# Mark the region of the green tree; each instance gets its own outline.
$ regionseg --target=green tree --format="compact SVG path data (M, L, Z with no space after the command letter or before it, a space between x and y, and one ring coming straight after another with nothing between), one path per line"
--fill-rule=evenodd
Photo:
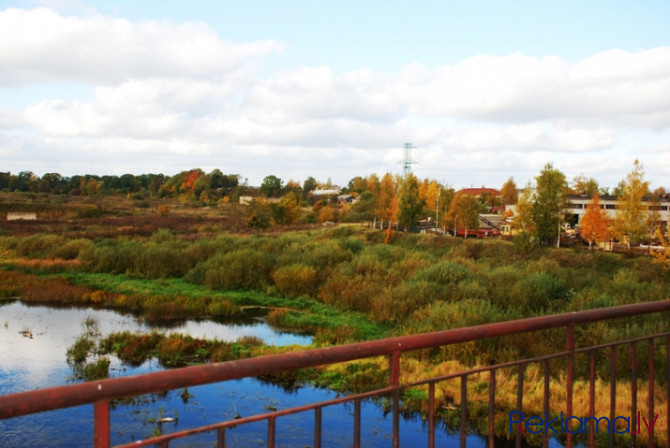
M315 178L310 176L303 183L303 191L305 195L307 195L312 191L316 190L318 186L318 182Z
M536 193L533 201L531 213L536 230L536 234L540 242L547 245L555 244L560 245L560 230L565 218L564 211L569 205L569 201L567 197L569 190L565 175L560 170L556 169L549 162L536 178Z
M643 201L644 196L648 194L649 183L644 180L644 173L643 168L639 161L636 159L632 170L620 184L620 192L618 199L619 204L615 214L614 227L617 236L624 241L629 249L631 244L637 244L645 235L647 231L646 223L647 211Z
M277 197L281 194L283 181L279 178L273 175L270 175L265 177L259 189L259 193L263 196L268 197Z
M425 201L420 199L419 192L419 183L416 177L411 173L401 182L398 198L398 221L399 227L407 229L411 228L419 219Z

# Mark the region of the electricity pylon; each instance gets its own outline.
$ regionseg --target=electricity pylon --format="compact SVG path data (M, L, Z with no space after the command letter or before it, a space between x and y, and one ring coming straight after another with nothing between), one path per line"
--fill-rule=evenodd
M405 143L404 148L404 156L403 161L397 162L402 164L402 178L404 179L407 175L411 173L411 165L419 163L411 159L411 149L416 148L410 143Z

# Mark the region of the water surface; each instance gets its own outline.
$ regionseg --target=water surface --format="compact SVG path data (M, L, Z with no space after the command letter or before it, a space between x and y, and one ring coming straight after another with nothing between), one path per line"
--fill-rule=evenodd
M130 315L123 315L112 311L87 308L51 308L43 306L28 306L19 301L0 303L0 394L4 394L66 384L74 382L72 369L66 362L66 350L85 329L83 322L92 316L96 321L103 336L116 331L152 331L156 329L199 337L232 341L244 336L258 336L270 345L311 344L311 337L281 331L258 319L242 324L227 324L208 321L189 321L180 326L167 329L150 326ZM307 387L291 391L251 378L188 388L189 398L183 399L182 390L137 397L130 401L115 404L111 410L111 440L113 445L146 438L156 433L187 429L234 418L331 399L337 396L333 391ZM92 406L88 405L0 421L0 448L47 447L91 447L93 433ZM323 409L323 447L352 446L353 410L352 405L340 405ZM364 446L386 447L391 445L392 419L375 402L363 402L362 407L362 437ZM277 419L277 447L313 447L313 411ZM261 422L226 431L227 446L267 446L267 423ZM401 446L426 446L428 425L419 418L404 418L401 423ZM134 368L122 365L117 358L111 357L110 375L114 377L163 370L155 360ZM216 434L207 434L171 442L170 447L210 447L215 445ZM441 427L435 436L439 446L458 446L458 438ZM480 447L485 445L482 438L469 437L468 446ZM162 416L176 419L171 423L155 423Z

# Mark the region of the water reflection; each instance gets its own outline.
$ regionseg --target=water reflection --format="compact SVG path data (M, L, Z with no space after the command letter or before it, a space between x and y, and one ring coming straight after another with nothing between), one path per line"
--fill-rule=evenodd
M159 432L171 432L205 425L225 420L327 400L336 396L332 391L307 387L291 391L251 378L213 384L138 397L114 403L111 410L111 441L113 445L146 438ZM66 350L85 329L83 322L89 317L95 318L102 336L117 331L151 331L155 328L136 318L106 310L36 307L14 301L0 305L0 395L72 382L72 371L66 362ZM92 441L92 405L0 421L0 448L35 447L89 447ZM250 323L240 325L201 321L191 321L164 331L189 334L195 337L235 340L243 336L258 336L267 343L278 345L311 343L309 336L285 334L255 319ZM352 446L353 410L350 405L340 405L323 409L323 447ZM277 447L313 446L313 411L277 420ZM391 419L372 401L362 405L362 436L365 446L385 447L390 445ZM227 446L267 446L267 424L260 422L226 431ZM425 446L427 438L425 421L409 418L401 421L401 446ZM111 356L110 375L114 377L163 370L156 361L148 361L138 367L127 367ZM172 442L169 446L182 447L214 446L216 434L205 434L196 437ZM459 440L443 427L436 435L437 446L457 446ZM484 441L480 437L470 437L467 446L484 447ZM161 417L169 417L169 422L160 423Z

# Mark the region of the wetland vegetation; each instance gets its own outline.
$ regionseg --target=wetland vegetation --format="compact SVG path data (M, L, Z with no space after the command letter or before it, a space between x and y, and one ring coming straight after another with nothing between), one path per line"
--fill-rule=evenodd
M151 321L202 318L223 320L240 318L247 308L265 308L270 324L313 334L316 347L542 315L663 299L669 296L668 270L648 256L636 257L570 248L526 247L503 240L466 240L429 234L389 233L354 224L323 227L315 224L260 230L236 225L237 204L228 204L220 210L186 208L183 214L174 212L180 205L168 205L174 213L166 215L149 208L134 209L130 198L127 211L113 208L89 218L82 216L17 223L0 228L0 298L20 297L26 303L76 304L127 311ZM98 339L93 328L71 347L71 363L86 366L82 378L106 376L105 356L113 354L131 366L153 357L166 367L243 358L306 347L273 347L251 338L233 342L211 341L180 335L118 333ZM457 371L461 368L547 354L564 349L563 332L545 331L541 337L529 334L417 352L403 357L403 381ZM359 391L388 383L387 359L372 359L295 373L271 380L294 387L305 381L344 392ZM587 325L578 327L578 346L669 329L664 315L619 320L609 325ZM483 375L480 381L469 382L473 422L484 411L488 379ZM440 410L457 405L458 385L440 387L437 398ZM425 411L425 390L409 390L404 401L408 410ZM619 377L626 377L630 352L619 352ZM499 413L514 407L515 397L499 396ZM528 385L527 402L540 404L540 390ZM516 380L513 372L498 377L499 391ZM565 374L557 364L551 387L560 388ZM526 384L541 380L541 373L529 368ZM586 362L577 364L578 389L586 372ZM639 350L638 366L648 366L647 351ZM609 369L603 369L601 393L606 394ZM639 371L640 390L644 390L645 372ZM562 404L559 398L552 404L558 412ZM657 362L662 365L665 354L659 352ZM655 378L665 388L664 378Z

